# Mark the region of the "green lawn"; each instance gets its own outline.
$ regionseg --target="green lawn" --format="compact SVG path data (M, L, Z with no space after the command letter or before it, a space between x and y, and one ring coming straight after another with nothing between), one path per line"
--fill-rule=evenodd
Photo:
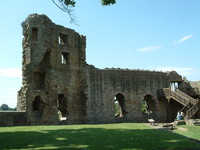
M176 130L174 130L174 132L185 136L191 138L196 139L200 141L200 126L185 125L183 125L175 127L178 129Z
M56 126L37 126L15 127L0 127L0 150L8 149L6 150L15 149L25 149L23 150L32 149L53 149L82 150L144 150L191 150L200 148L200 144L191 140L187 139L186 137L166 131L153 128L145 124L129 123L124 123L120 124L114 124L92 125L78 125Z

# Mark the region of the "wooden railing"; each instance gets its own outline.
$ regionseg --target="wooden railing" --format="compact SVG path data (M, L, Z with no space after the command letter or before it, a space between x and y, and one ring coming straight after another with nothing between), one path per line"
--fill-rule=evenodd
M179 90L185 93L190 96L198 97L198 95L200 95L199 89L197 88L179 88Z
M176 89L175 92L178 93L189 100L190 102L190 103L194 104L198 101L197 100L191 97L178 89Z
M189 103L181 109L180 112L183 112L185 115L187 111L189 111L187 110L191 108L192 104Z
M188 104L190 101L182 95L178 93L175 93L177 92L170 90L172 89L170 89L166 91L167 93L167 95L168 93L171 98L172 96L172 98L180 103L185 106L188 105Z
M183 105L184 105L184 106L181 111L182 113L183 111L186 115L185 114L185 119L189 119L193 117L195 113L197 113L199 111L200 107L200 101L197 100L184 93L177 89L175 90L177 91L173 91L169 88L163 88L165 89L160 89L157 91L159 95L157 96L164 97L169 100L172 98Z
M169 88L163 88L163 92L167 99L169 99L171 96L171 89Z
M187 119L189 118L192 118L194 114L198 111L200 106L200 102L198 100L187 112L187 117L186 115Z

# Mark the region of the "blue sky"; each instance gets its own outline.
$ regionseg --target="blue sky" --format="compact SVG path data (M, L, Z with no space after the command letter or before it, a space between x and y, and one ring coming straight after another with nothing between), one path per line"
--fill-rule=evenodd
M20 88L22 84L21 73L22 51L22 29L21 24L29 14L35 13L42 14L46 14L54 23L62 25L66 27L71 28L83 35L87 36L86 58L87 63L95 66L99 68L104 68L108 67L151 70L166 71L175 70L180 74L187 77L188 80L193 81L200 80L200 63L199 59L200 55L200 8L200 0L168 0L164 1L158 0L117 0L117 4L112 6L104 7L100 5L100 0L77 0L76 8L74 8L74 13L79 25L71 24L68 15L59 10L50 0L21 0L19 1L2 1L0 7L0 17L1 19L0 28L0 105L6 103L11 107L15 107L17 102L17 92Z

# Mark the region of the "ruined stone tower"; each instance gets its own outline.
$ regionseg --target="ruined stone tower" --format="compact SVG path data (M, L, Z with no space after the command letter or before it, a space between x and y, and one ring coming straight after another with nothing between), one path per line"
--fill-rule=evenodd
M86 41L85 37L80 35L73 30L64 28L64 27L56 25L45 15L32 14L22 23L24 39L23 40L23 80L23 86L19 93L18 106L18 110L26 110L29 124L58 124L60 118L65 118L69 121L67 122L80 123L84 122L86 114L86 101L84 93L85 87L85 54L85 49Z
M18 102L17 109L26 111L28 124L32 125L41 124L58 124L91 123L135 122L146 122L148 118L152 118L158 122L167 122L175 120L177 110L183 110L190 118L195 116L198 117L199 103L198 101L199 95L198 87L196 91L190 86L186 87L194 91L192 96L190 91L184 96L185 84L180 75L175 72L161 72L141 70L117 69L99 69L86 63L85 49L86 47L86 38L80 35L73 30L55 24L45 15L32 14L22 23L24 39L23 40L23 80L22 87L18 94ZM190 112L196 112L191 115ZM182 91L176 89L182 89Z

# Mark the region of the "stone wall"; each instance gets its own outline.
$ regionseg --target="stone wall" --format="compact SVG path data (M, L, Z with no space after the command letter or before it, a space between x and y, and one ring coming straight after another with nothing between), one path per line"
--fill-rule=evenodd
M199 92L200 86L200 81L192 81L194 82L190 82L191 87L197 90L195 91L199 96L200 94L200 90Z
M182 84L182 77L174 71L170 72L161 72L140 70L118 69L99 69L86 63L85 49L86 47L86 37L79 34L73 30L55 24L45 15L32 14L22 23L23 31L23 59L22 66L23 76L22 87L18 93L17 111L27 111L27 121L29 125L50 124L70 124L93 123L131 122L147 122L147 118L152 118L157 122L162 122L173 121L178 110L183 106L173 101L169 103L166 99L157 99L157 89L168 88L172 85L174 86ZM116 113L116 105L119 105L119 111Z
M196 99L196 98L200 98L199 96L200 94L200 90L199 92L200 86L200 81L196 81L192 82L185 80L187 81L181 82L181 83L179 87L179 89L183 92Z
M24 39L23 40L23 86L19 93L17 110L26 110L29 124L33 125L40 124L59 124L61 118L67 118L67 123L80 123L84 121L86 115L84 105L86 108L86 100L84 100L85 84L85 75L84 71L85 61L85 44L86 38L80 35L73 30L54 24L48 17L44 15L32 14L22 23Z
M1 128L3 126L22 126L27 125L27 116L26 112L22 111L21 112L11 111L0 111L0 124Z
M164 88L169 87L169 80L165 73L161 72L149 71L134 70L114 69L98 69L92 66L88 66L88 82L89 88L87 106L88 121L93 122L116 122L118 118L115 115L115 106L114 99L117 94L122 94L125 99L125 108L126 113L123 120L127 121L136 122L146 122L148 117L153 117L157 121L163 122L167 120L166 107L166 101L159 101L157 98L157 89L161 89ZM147 116L147 115L141 112L141 105L144 98L149 95L155 103L154 109L152 112L151 116Z

